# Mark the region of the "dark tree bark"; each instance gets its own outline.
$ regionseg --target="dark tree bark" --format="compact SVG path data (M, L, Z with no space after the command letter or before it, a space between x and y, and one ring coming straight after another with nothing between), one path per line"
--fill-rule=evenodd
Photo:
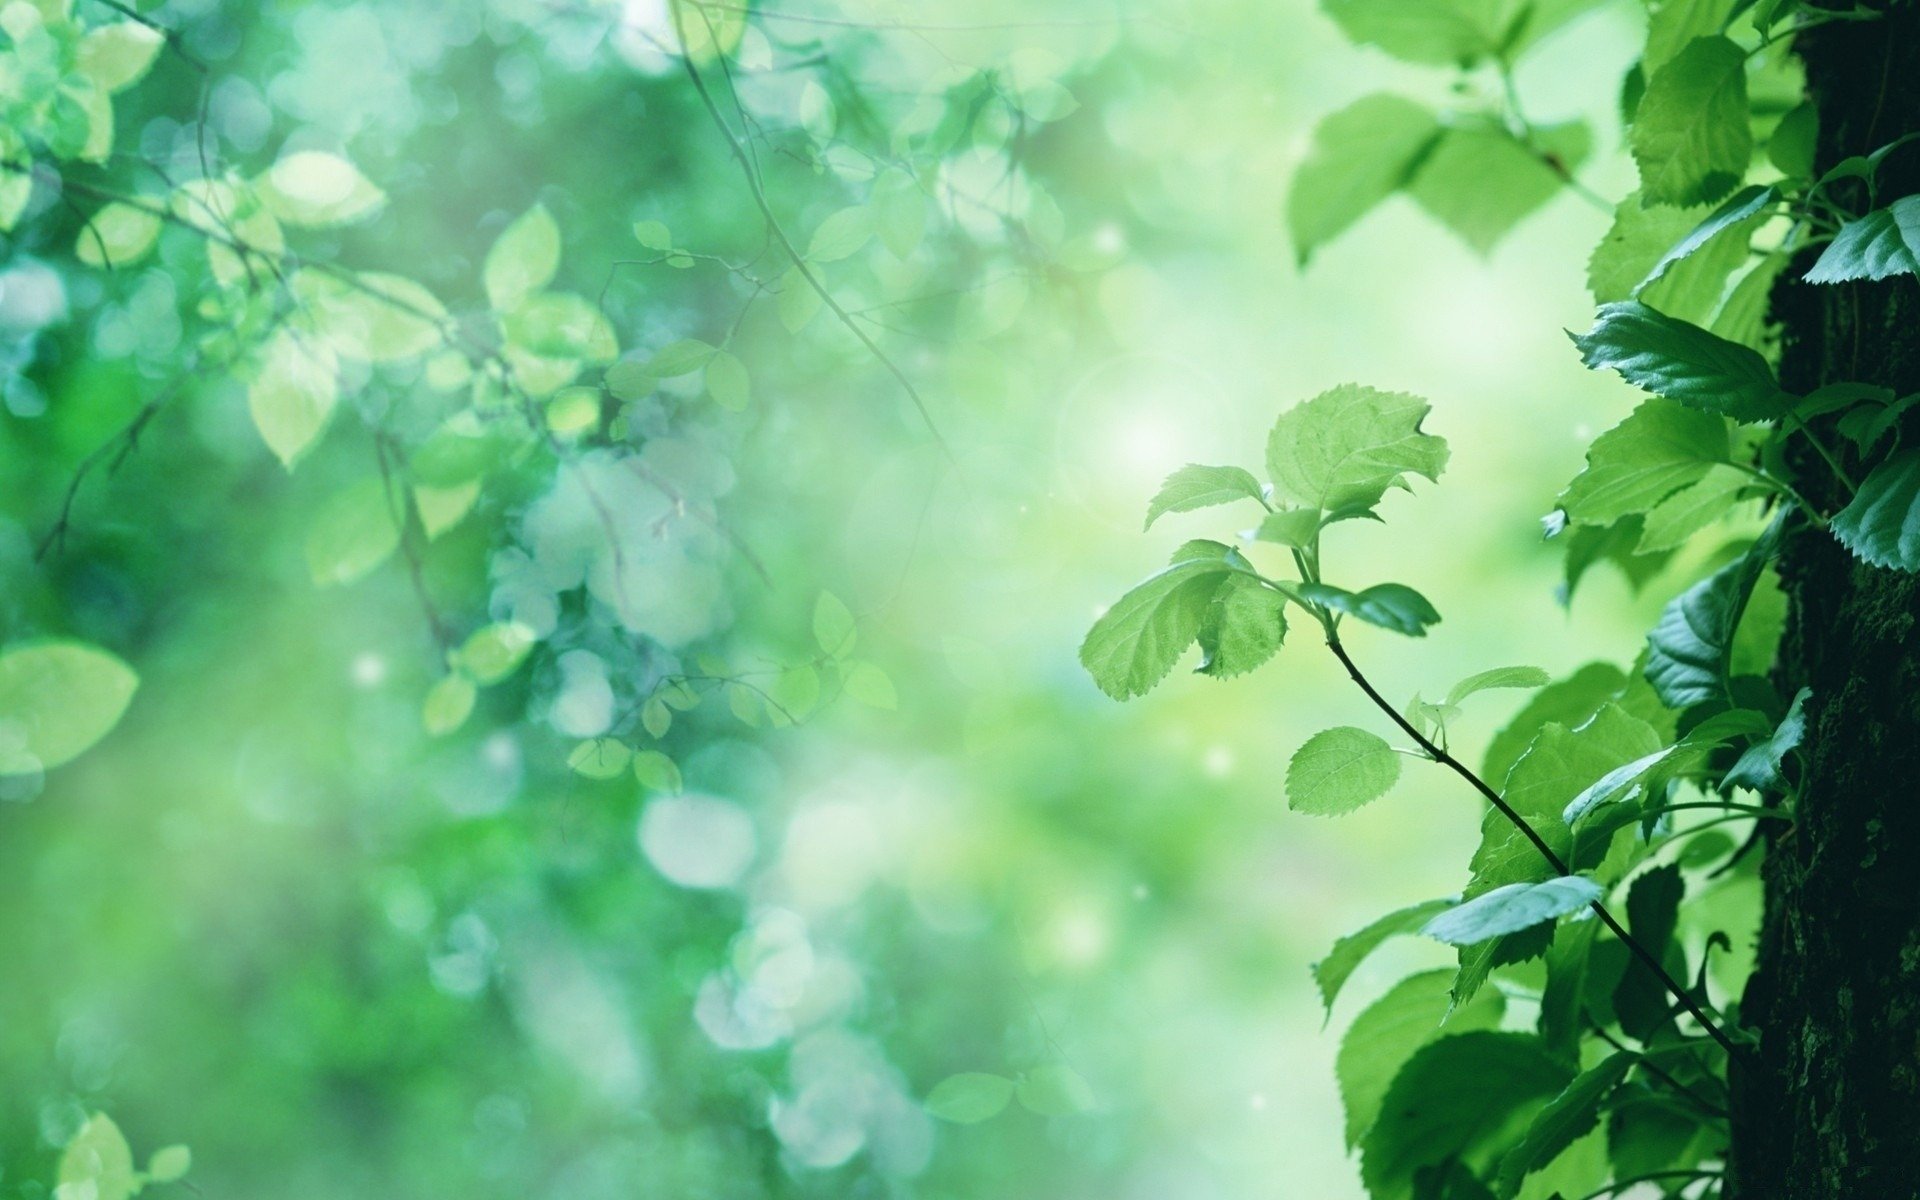
M1757 969L1743 1000L1743 1019L1760 1032L1761 1046L1733 1066L1732 1153L1726 1194L1734 1200L1895 1200L1920 1196L1920 579L1862 565L1825 532L1808 528L1789 539L1779 566L1791 613L1777 673L1783 686L1811 688L1808 741L1795 822L1769 844L1763 874L1766 898ZM1798 283L1798 268L1774 291L1774 312L1782 327L1782 383L1796 393L1838 381L1866 381L1909 394L1920 390L1920 282L1913 277L1824 287ZM1820 125L1816 173L1920 128L1920 3L1887 4L1883 20L1820 26L1798 41ZM1882 202L1920 191L1920 143L1888 158L1879 193ZM1815 503L1832 512L1846 497L1816 457L1799 446L1792 461ZM1865 191L1841 196L1864 208ZM1920 444L1910 425L1905 444Z

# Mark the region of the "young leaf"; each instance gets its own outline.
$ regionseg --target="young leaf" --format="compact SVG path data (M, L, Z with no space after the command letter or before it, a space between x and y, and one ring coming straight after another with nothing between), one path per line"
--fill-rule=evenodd
M1640 171L1643 195L1652 203L1688 205L1714 201L1738 184L1753 157L1745 69L1747 52L1725 36L1696 37L1651 75L1634 114L1629 144Z
M1646 401L1618 425L1599 436L1588 449L1586 469L1572 481L1558 499L1569 520L1586 525L1610 525L1624 517L1647 512L1676 491L1702 480L1714 465L1731 461L1731 440L1725 418L1659 400Z
M1526 666L1515 666L1492 669L1478 673L1460 681L1448 692L1445 704L1457 705L1473 694L1487 689L1531 689L1543 687L1551 682L1551 676L1541 668Z
M1503 127L1494 125L1447 128L1422 162L1406 189L1414 200L1480 254L1487 255L1506 233L1557 195L1565 185L1566 174L1583 163L1591 148L1591 133L1583 121L1536 129L1538 149L1529 148ZM1558 170L1544 162L1541 153L1550 154L1559 165Z
M1373 94L1323 119L1314 131L1312 148L1292 179L1287 204L1289 228L1299 261L1304 265L1314 251L1338 235L1407 182L1441 131L1433 113L1409 100L1389 94Z
M1736 504L1742 492L1755 485L1753 476L1731 465L1715 464L1698 480L1667 497L1647 512L1636 548L1637 553L1645 555L1678 548L1696 534L1721 520Z
M86 265L116 269L133 265L140 261L154 245L162 225L162 218L141 205L117 202L104 207L90 218L77 237L75 248L76 257Z
M1735 633L1763 568L1771 558L1780 540L1781 522L1777 519L1742 558L1704 579L1667 604L1648 638L1649 651L1644 674L1663 703L1675 711L1711 701L1731 705L1730 660Z
M1441 1035L1443 1023L1448 1034L1497 1026L1504 1006L1498 992L1489 993L1486 999L1449 1018L1448 969L1421 972L1401 980L1355 1018L1342 1039L1334 1067L1345 1113L1345 1137L1349 1150L1356 1146L1378 1116L1380 1105L1396 1073L1413 1052Z
M1338 995L1351 975L1372 952L1392 936L1414 934L1434 916L1452 906L1451 900L1434 900L1403 908L1378 919L1361 929L1338 939L1325 957L1312 965L1311 970L1329 1016Z
M1576 1077L1565 1089L1536 1114L1523 1141L1500 1160L1496 1182L1496 1194L1506 1200L1518 1195L1526 1175L1541 1169L1597 1125L1603 1100L1623 1081L1636 1060L1631 1053L1620 1050Z
M1222 679L1252 671L1272 657L1282 644L1287 628L1284 616L1285 596L1251 575L1226 576L1196 637L1203 652L1199 672Z
M634 752L632 760L632 767L637 780L649 790L666 793L678 793L683 788L683 777L677 764L667 755L658 751L646 750Z
M101 740L118 724L139 684L139 676L116 656L93 646L73 640L20 644L0 652L0 776L49 770L68 763Z
M1725 201L1660 258L1630 294L1637 299L1649 288L1665 277L1668 271L1700 250L1724 231L1741 224L1756 216L1779 199L1777 187L1750 186L1739 191Z
M164 44L164 35L140 21L126 20L93 28L83 36L77 48L75 68L103 93L117 93L131 87L148 73Z
M1724 339L1688 322L1678 321L1637 301L1620 301L1601 307L1595 326L1586 335L1572 335L1588 368L1612 369L1639 388L1696 409L1728 415L1744 422L1777 419L1791 399L1781 390L1766 359L1750 348Z
M1600 885L1582 875L1556 877L1537 883L1516 883L1503 886L1468 900L1430 920L1422 931L1425 935L1453 945L1466 946L1530 928L1588 906L1604 894Z
M1036 1068L1021 1079L1016 1089L1016 1096L1021 1106L1040 1116L1057 1117L1074 1115L1091 1109L1096 1101L1090 1087L1076 1071L1062 1064L1048 1064Z
M396 551L401 541L385 482L372 478L346 488L323 503L308 530L304 546L306 561L313 581L321 586L351 584L372 572Z
M305 149L283 156L262 177L259 188L261 199L274 216L288 224L315 227L341 226L370 218L386 204L386 195L351 163L335 154Z
M267 340L248 388L249 411L264 442L290 471L327 426L339 397L338 367L330 352L284 328Z
M624 774L631 764L632 748L615 738L592 738L578 743L568 755L566 766L575 773L588 778L604 780Z
M1540 731L1551 723L1574 729L1586 724L1604 705L1618 697L1627 685L1626 675L1610 663L1596 662L1585 665L1564 680L1547 685L1490 741L1483 763L1482 777L1503 784L1515 762L1524 755Z
M1397 780L1400 772L1399 756L1388 742L1369 732L1353 727L1338 727L1315 734L1291 757L1286 776L1286 790L1291 810L1314 815L1340 815L1357 809L1385 794Z
M1479 1148L1523 1109L1564 1089L1573 1072L1546 1052L1536 1036L1513 1032L1475 1031L1437 1039L1416 1052L1394 1079L1383 1100L1379 1116L1362 1141L1362 1175L1372 1196L1408 1200L1416 1173L1423 1167L1435 1167Z
M1804 277L1807 283L1828 284L1863 279L1876 281L1896 276L1920 273L1920 196L1908 196L1846 223Z
M497 313L509 312L528 296L546 287L553 279L559 267L562 247L560 229L548 209L543 204L536 204L505 228L490 248L483 267L483 283L491 306Z
M1322 514L1315 508L1293 508L1266 514L1252 536L1257 540L1294 548L1309 547L1322 527Z
M523 663L538 639L532 629L513 621L503 621L484 626L470 635L455 654L458 667L479 686L492 686L507 678Z
M1408 474L1417 474L1436 482L1448 459L1446 440L1419 430L1431 406L1417 397L1350 384L1333 388L1283 413L1270 431L1267 449L1267 468L1277 487L1302 503L1328 512L1354 506L1371 507Z
M1118 701L1142 695L1160 682L1199 635L1224 576L1236 569L1222 557L1180 560L1129 591L1097 620L1080 647L1079 658L1101 690Z
M182 1179L191 1170L192 1158L189 1146L175 1144L157 1150L150 1156L146 1173L150 1183L171 1183Z
M1469 0L1321 0L1324 11L1354 43L1374 45L1402 61L1443 66L1463 66L1495 53L1507 31L1503 22L1505 6Z
M83 1195L93 1200L127 1200L140 1190L141 1182L135 1170L130 1149L118 1126L104 1114L95 1113L65 1147L60 1160L58 1178L61 1193Z
M1301 597L1328 608L1407 636L1425 637L1426 628L1441 621L1440 615L1422 595L1413 589L1399 584L1379 584L1354 594L1325 584L1309 583L1298 585L1297 590Z
M463 674L455 672L443 677L429 689L423 702L422 721L424 729L431 736L440 737L459 729L470 716L478 696L473 682Z
M1685 255L1662 262L1714 215L1708 206L1681 207L1645 204L1637 192L1617 205L1613 225L1588 259L1588 285L1597 304L1636 298L1671 317L1705 325L1723 311L1722 297L1729 277L1749 262L1752 233L1766 220L1762 213L1720 228ZM1658 266L1660 275L1648 279Z
M1872 565L1920 573L1920 450L1906 450L1875 466L1866 476L1852 500L1831 520L1833 535L1859 559Z
M839 597L831 592L822 591L816 600L812 625L816 643L826 654L839 658L851 653L858 641L858 625L850 609Z
M1004 1110L1013 1097L1015 1084L1003 1076L980 1072L966 1072L949 1076L938 1083L929 1094L924 1106L929 1114L943 1120L960 1124L974 1124L989 1119Z
M1162 514L1184 512L1228 503L1241 499L1261 500L1263 496L1259 482L1251 473L1237 467L1188 464L1169 475L1149 505L1146 522L1148 529Z

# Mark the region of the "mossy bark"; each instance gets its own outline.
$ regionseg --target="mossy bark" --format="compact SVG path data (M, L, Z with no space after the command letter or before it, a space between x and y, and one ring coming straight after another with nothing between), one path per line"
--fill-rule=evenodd
M1808 735L1793 824L1772 835L1763 870L1766 899L1757 970L1743 1001L1742 1020L1760 1033L1760 1048L1733 1068L1732 1150L1726 1195L1734 1200L1895 1200L1920 1196L1920 578L1862 565L1822 530L1808 528L1789 540L1779 566L1792 611L1778 669L1783 686L1811 688ZM1796 282L1802 261L1775 290L1774 310L1782 331L1782 383L1793 392L1850 379L1886 385L1903 395L1920 391L1920 282L1912 277L1822 287ZM1920 3L1887 4L1882 20L1828 25L1802 34L1797 45L1821 121L1816 173L1920 128ZM1920 143L1889 158L1878 190L1881 202L1920 191ZM1814 455L1799 452L1793 461L1811 499L1831 512L1847 493ZM1852 183L1838 195L1856 209L1866 204L1865 190ZM1906 429L1907 445L1920 444L1920 428Z

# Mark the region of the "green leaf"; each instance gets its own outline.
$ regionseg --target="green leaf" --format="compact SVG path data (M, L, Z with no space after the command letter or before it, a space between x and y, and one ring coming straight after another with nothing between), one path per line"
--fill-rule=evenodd
M1441 620L1440 615L1422 595L1413 589L1399 584L1379 584L1354 594L1325 584L1305 583L1295 589L1303 599L1407 636L1424 637L1427 628Z
M751 380L745 364L736 356L726 350L716 350L704 367L704 380L708 394L718 406L729 411L745 411L751 400Z
M1749 186L1731 196L1661 256L1630 294L1636 298L1665 277L1670 270L1702 249L1729 230L1749 223L1780 198L1775 187ZM1739 238L1738 247L1743 258L1746 248L1746 237Z
M161 1184L175 1182L185 1177L191 1169L192 1157L189 1147L177 1144L161 1148L150 1156L146 1173L150 1182Z
M1655 72L1695 38L1716 34L1723 29L1734 14L1735 0L1662 0L1652 5L1642 63L1645 70Z
M490 248L483 267L483 282L490 304L497 313L510 312L528 296L546 287L554 278L559 266L562 248L561 233L549 210L543 204L536 204L505 228Z
M813 615L812 627L816 643L823 652L836 658L845 657L854 649L858 639L857 623L849 607L834 593L823 590L817 597Z
M1643 402L1628 418L1596 439L1587 452L1587 468L1569 484L1558 502L1572 522L1608 526L1624 517L1649 511L1670 495L1705 478L1714 465L1731 462L1731 442L1727 422L1721 417L1657 399Z
M1324 11L1353 42L1377 46L1394 57L1407 62L1449 66L1469 64L1495 53L1508 29L1508 6L1498 0L1321 0Z
M846 258L859 251L876 235L875 212L863 204L842 209L828 216L816 229L809 243L806 257L811 261L825 263Z
M1378 919L1361 929L1338 939L1325 957L1312 965L1311 971L1329 1016L1337 997L1352 974L1374 950L1391 937L1416 933L1433 916L1451 907L1452 900L1434 900L1403 908Z
M842 684L847 695L860 702L874 708L891 711L898 708L898 697L893 681L880 667L870 662L857 662L846 665Z
M578 742L568 756L566 766L575 773L588 778L604 780L624 774L630 767L633 755L632 748L615 738L600 737Z
M422 717L423 727L430 736L440 737L455 731L465 724L475 706L477 693L473 682L464 675L456 672L444 676L429 689L423 702Z
M1468 946L1527 929L1586 907L1605 893L1599 884L1581 875L1555 877L1538 883L1516 883L1499 887L1464 902L1430 920L1421 931L1431 938L1458 946Z
M1310 547L1322 527L1322 514L1315 508L1294 508L1266 514L1253 533L1254 539L1294 548Z
M162 225L162 218L141 205L117 202L105 206L91 217L77 237L74 250L79 260L91 266L118 269L136 264L153 248Z
M1740 183L1753 156L1745 71L1746 51L1725 36L1697 37L1651 75L1635 112L1628 142L1640 172L1644 197L1651 203L1687 205L1712 202Z
M302 306L294 324L308 335L302 339L310 348L316 341L334 354L369 362L389 362L418 356L443 344L442 324L448 314L435 296L420 284L400 276L375 273L357 273L351 281L311 268L294 274L291 287Z
M339 398L338 366L330 354L289 330L283 329L272 336L263 347L248 389L249 411L264 442L290 471L327 426Z
M1551 723L1574 729L1586 723L1607 703L1618 698L1628 682L1626 675L1610 663L1598 662L1585 665L1564 680L1548 684L1490 741L1483 763L1482 777L1503 784L1515 762L1524 754L1541 730Z
M1864 279L1877 281L1896 276L1920 273L1920 196L1908 196L1846 223L1804 277L1808 283L1829 284Z
M1748 748L1721 782L1723 789L1743 787L1762 792L1780 792L1786 790L1782 770L1787 756L1799 748L1805 740L1807 722L1804 707L1811 696L1810 689L1803 687L1795 695L1785 715L1769 736Z
M1183 653L1197 639L1210 614L1213 601L1225 576L1236 569L1223 558L1207 557L1179 561L1130 590L1097 620L1080 647L1079 659L1103 692L1119 701L1144 694L1164 679Z
M1602 1102L1626 1077L1635 1062L1634 1055L1620 1050L1577 1076L1565 1089L1536 1114L1523 1141L1500 1160L1495 1191L1503 1198L1517 1197L1525 1177L1547 1165L1598 1124Z
M1287 206L1289 229L1299 261L1304 265L1316 249L1333 239L1390 195L1405 185L1440 134L1440 126L1430 110L1402 97L1382 93L1369 95L1322 119L1314 131L1311 148L1290 183Z
M1284 613L1286 597L1251 575L1226 576L1196 637L1203 653L1198 672L1220 678L1237 676L1253 670L1273 657L1283 642L1287 628Z
M1448 692L1445 704L1457 705L1473 694L1487 689L1531 689L1544 687L1551 682L1551 676L1540 668L1528 666L1512 666L1481 671L1460 681Z
M1349 384L1333 388L1283 413L1270 432L1267 449L1267 468L1277 487L1302 503L1326 511L1377 504L1391 486L1403 485L1409 473L1437 481L1449 458L1446 440L1419 431L1430 406L1418 397Z
M1662 266L1662 260L1714 213L1708 206L1681 207L1645 204L1637 192L1618 204L1613 224L1589 258L1587 280L1596 303L1601 304L1635 298L1677 319L1704 325L1726 309L1721 300L1729 277L1749 261L1752 234L1767 219L1761 214L1721 228L1689 253ZM1656 280L1647 278L1658 266L1662 272Z
M1595 326L1585 335L1572 335L1588 368L1615 370L1636 387L1696 409L1724 414L1745 422L1777 419L1791 400L1780 388L1767 361L1751 348L1723 339L1698 326L1673 319L1637 301L1620 301L1601 307Z
M95 1113L65 1147L60 1160L58 1178L62 1192L72 1191L95 1200L127 1200L140 1190L141 1183L135 1171L130 1148L116 1124L104 1114Z
M1021 1105L1037 1115L1052 1117L1070 1116L1090 1110L1095 1105L1095 1097L1084 1079L1070 1067L1060 1064L1048 1064L1036 1068L1021 1079L1016 1090L1016 1095Z
M524 298L502 317L501 327L510 348L543 359L610 363L618 354L617 337L598 307L583 297L566 293L535 293Z
M1188 464L1169 475L1149 505L1146 522L1148 528L1161 516L1168 513L1185 512L1228 503L1241 499L1262 500L1263 494L1259 482L1251 473L1237 467Z
M1480 254L1487 255L1505 234L1556 196L1565 185L1565 177L1585 160L1591 148L1591 133L1583 121L1537 128L1537 150L1527 147L1500 125L1460 126L1447 129L1424 158L1406 189L1412 198ZM1551 155L1562 167L1557 171L1542 160L1541 153Z
M1751 475L1731 465L1715 464L1697 481L1667 497L1647 512L1635 551L1641 554L1652 554L1676 548L1689 540L1696 534L1720 521L1738 502L1741 493L1754 487L1755 481Z
M1787 112L1776 125L1767 142L1767 155L1770 162L1789 179L1809 179L1813 173L1819 126L1818 108L1810 102L1804 102Z
M1437 1039L1417 1051L1394 1079L1382 1103L1379 1117L1362 1140L1362 1175L1373 1200L1411 1200L1416 1172L1481 1151L1513 1118L1543 1098L1560 1093L1573 1073L1545 1051L1537 1037L1514 1032L1474 1031Z
M75 66L101 93L110 94L125 90L143 78L150 70L164 44L164 35L140 21L126 20L90 29L82 38L77 48Z
M302 150L281 157L263 176L258 187L261 199L272 214L288 224L312 227L330 227L354 223L374 216L386 203L386 195L346 159L324 151Z
M66 764L96 744L118 724L139 685L139 676L116 656L91 645L73 641L47 641L18 644L0 652L0 776L50 770Z
M644 787L657 792L676 793L682 791L683 783L682 774L677 764L665 754L655 750L644 750L633 753L632 765L635 776Z
M1649 650L1645 674L1663 703L1676 711L1707 702L1733 703L1729 675L1735 633L1761 573L1777 547L1782 532L1778 518L1743 557L1688 589L1666 606L1648 638Z
M1315 815L1338 815L1351 812L1384 795L1397 780L1400 772L1399 756L1388 742L1369 732L1352 727L1338 727L1315 734L1294 754L1287 769L1286 786L1289 806L1293 811Z
M924 1106L928 1113L942 1120L960 1124L974 1124L989 1119L1004 1110L1013 1097L1015 1088L1013 1081L998 1075L979 1072L966 1072L949 1076L938 1083L929 1094Z
M1830 521L1833 535L1857 557L1868 564L1914 573L1920 571L1920 450L1906 450L1875 466L1866 476L1851 501Z
M477 684L484 687L499 683L514 672L525 660L538 639L530 628L515 621L501 621L484 626L470 635L455 654L456 664Z
M671 728L673 721L673 709L658 695L648 698L641 710L641 725L649 735L656 739L663 738Z
M303 548L312 581L321 586L352 584L372 572L398 549L401 537L384 480L370 478L338 492L322 504L308 530Z
M1392 1080L1407 1058L1422 1046L1440 1036L1443 1024L1450 1035L1497 1025L1504 1006L1497 991L1449 1018L1448 981L1452 972L1443 969L1423 972L1401 980L1355 1018L1342 1039L1334 1067L1345 1113L1345 1137L1349 1151L1357 1145L1375 1120Z
M1669 862L1635 877L1627 899L1628 927L1634 939L1657 959L1670 964L1670 973L1683 978L1689 973L1678 951L1670 953L1679 907L1685 895L1685 879L1678 864ZM1660 976L1636 957L1628 962L1626 971L1613 991L1612 1005L1621 1029L1638 1040L1649 1043L1671 1023L1673 1003Z

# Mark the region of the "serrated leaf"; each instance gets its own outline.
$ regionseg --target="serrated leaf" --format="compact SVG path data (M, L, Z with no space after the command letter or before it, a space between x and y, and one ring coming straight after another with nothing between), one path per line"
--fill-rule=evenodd
M1920 196L1907 196L1846 223L1804 277L1808 283L1829 284L1864 279L1877 281L1896 276L1920 273Z
M386 205L386 195L350 162L335 154L305 149L281 157L261 178L259 188L260 198L275 217L288 224L312 227L332 227L368 219Z
M1499 887L1467 900L1430 920L1422 931L1425 935L1452 945L1467 946L1531 928L1588 906L1603 895L1605 889L1587 877L1575 875L1558 877L1535 883L1516 883Z
M324 587L351 584L371 573L399 548L400 535L385 482L378 479L366 480L338 492L321 505L309 527L304 544L306 562L313 582Z
M1695 38L1713 35L1724 29L1734 12L1736 0L1661 0L1652 4L1643 56L1643 67L1650 72L1659 69Z
M1148 529L1163 514L1190 511L1228 503L1241 499L1261 500L1263 495L1259 482L1252 474L1239 467L1188 464L1169 475L1149 505L1146 520Z
M1323 584L1303 583L1295 589L1302 598L1330 609L1407 636L1425 636L1426 629L1441 620L1440 615L1420 593L1404 585L1390 583L1375 585L1357 593Z
M508 313L528 296L546 287L554 278L560 263L562 244L560 229L548 209L542 204L536 204L506 227L490 247L483 266L483 284L490 303L496 312Z
M42 641L15 645L0 652L0 776L47 771L66 764L99 742L118 724L139 685L139 676L118 657L97 647L77 641Z
M1121 701L1144 694L1164 679L1187 648L1198 638L1223 579L1235 569L1224 557L1196 557L1177 562L1130 590L1097 620L1080 647L1079 659L1103 692Z
M1437 1039L1418 1050L1393 1080L1382 1103L1379 1116L1362 1141L1362 1175L1374 1200L1411 1200L1414 1176L1423 1168L1437 1166L1479 1150L1518 1113L1565 1088L1573 1072L1546 1052L1537 1038L1523 1033L1475 1031Z
M1574 729L1588 722L1605 704L1617 698L1627 685L1627 676L1610 663L1596 662L1585 665L1564 680L1548 684L1490 741L1483 763L1483 777L1503 784L1515 762L1522 757L1541 730L1551 723Z
M1674 492L1703 480L1714 465L1731 462L1731 439L1725 418L1658 399L1644 402L1622 422L1597 438L1587 451L1587 468L1568 485L1558 502L1572 522L1608 526L1624 517L1649 511Z
M1787 712L1770 734L1747 749L1723 779L1722 788L1744 787L1761 792L1780 792L1786 790L1782 769L1787 757L1803 744L1807 730L1805 706L1811 695L1810 689L1803 687L1795 694Z
M1875 466L1862 481L1852 500L1832 519L1830 527L1835 537L1859 559L1872 565L1910 572L1920 572L1920 450L1906 450Z
M1285 778L1289 806L1294 811L1314 815L1339 815L1351 812L1381 797L1393 786L1400 774L1399 754L1383 738L1355 727L1338 727L1315 734L1291 757Z
M1690 205L1716 201L1740 182L1753 156L1745 70L1746 52L1727 37L1697 37L1651 74L1634 114L1628 143L1640 172L1644 196L1652 203Z
M1780 199L1775 187L1750 186L1737 192L1726 200L1662 255L1629 294L1636 299L1664 278L1669 271L1701 250L1725 232L1749 222ZM1743 259L1745 254L1744 237L1739 248Z
M1453 1034L1497 1025L1504 1006L1497 992L1449 1018L1448 982L1452 972L1443 969L1424 972L1403 979L1358 1015L1343 1036L1334 1066L1345 1115L1345 1138L1349 1150L1356 1146L1378 1115L1382 1101L1396 1073L1411 1054L1445 1032Z
M1403 908L1378 919L1359 930L1338 939L1325 957L1311 965L1311 971L1328 1015L1348 979L1372 952L1392 936L1415 934L1433 916L1452 906L1451 900L1434 900Z
M1780 388L1767 361L1751 348L1723 339L1698 326L1671 318L1637 301L1622 301L1603 306L1590 332L1572 337L1588 368L1614 370L1636 387L1695 409L1728 415L1744 422L1777 419L1792 400Z
M1547 1165L1598 1124L1602 1103L1626 1076L1636 1061L1632 1054L1620 1050L1580 1074L1535 1115L1521 1143L1502 1157L1498 1170L1495 1192L1503 1198L1517 1197L1525 1177Z
M1641 554L1652 554L1677 548L1699 532L1720 521L1737 504L1741 492L1755 486L1751 475L1730 465L1715 465L1697 481L1667 497L1646 513L1636 551Z
M980 1072L967 1072L949 1076L936 1084L929 1094L924 1106L928 1113L942 1120L960 1124L973 1124L989 1119L1004 1110L1014 1095L1015 1086L1012 1080L998 1075Z
M1250 575L1230 575L1225 579L1197 636L1203 657L1198 672L1222 679L1250 672L1272 658L1282 644L1287 628L1284 612L1287 597Z
M1373 94L1323 118L1314 131L1311 149L1291 180L1287 205L1288 224L1298 260L1304 265L1314 251L1338 235L1383 200L1404 186L1441 132L1433 113L1412 101L1390 94Z
M1537 149L1524 145L1501 126L1457 126L1444 131L1421 162L1406 189L1410 197L1480 254L1487 255L1506 233L1561 192L1567 175L1585 160L1591 148L1591 133L1583 121L1536 128ZM1549 154L1561 167L1557 170L1542 159Z
M1420 425L1431 408L1426 401L1414 396L1349 384L1331 389L1283 413L1272 428L1267 445L1267 469L1277 487L1305 505L1328 511L1376 504L1388 490L1413 473L1436 482L1448 459L1448 447L1443 438L1421 432Z
M1532 689L1547 686L1551 681L1551 676L1540 668L1528 666L1512 666L1481 671L1458 682L1448 693L1445 704L1457 705L1473 694L1487 689Z
M1778 518L1743 557L1696 584L1667 604L1649 636L1645 676L1663 703L1676 711L1712 701L1731 705L1730 662L1736 632L1760 574L1778 546L1782 526Z
M1309 508L1294 508L1266 514L1253 532L1254 539L1294 548L1304 548L1310 546L1322 527L1322 515L1318 510Z

